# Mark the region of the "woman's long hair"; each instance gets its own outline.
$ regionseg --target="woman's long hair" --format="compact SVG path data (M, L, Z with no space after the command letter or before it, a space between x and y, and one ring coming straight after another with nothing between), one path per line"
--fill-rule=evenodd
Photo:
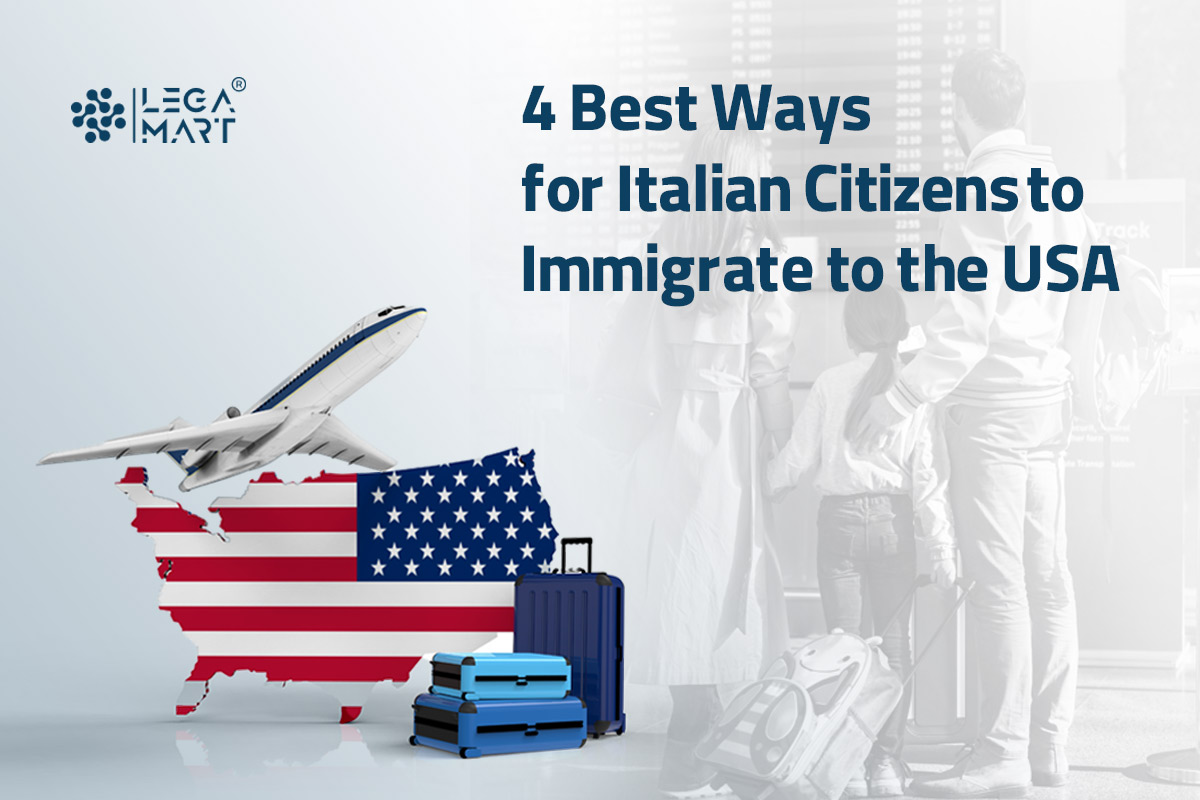
M909 329L905 304L901 295L894 287L883 285L872 292L853 291L847 294L844 309L843 322L848 342L855 351L876 353L875 359L859 383L848 411L844 431L846 439L853 439L872 399L890 388L895 379L895 369L900 342L907 336Z
M732 212L726 209L722 211L664 213L664 219L651 240L658 243L662 252L680 256L704 256L725 257L744 254L768 241L777 246L783 244L771 212ZM722 164L722 178L745 177L756 182L766 174L767 152L762 134L740 129L725 131L714 125L708 125L693 133L681 164L682 175L692 184L695 165L703 165L710 170L713 163ZM697 187L691 186L693 197Z

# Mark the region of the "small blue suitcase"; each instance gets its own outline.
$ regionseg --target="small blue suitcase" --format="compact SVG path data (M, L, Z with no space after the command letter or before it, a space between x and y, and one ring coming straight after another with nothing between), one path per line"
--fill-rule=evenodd
M591 573L591 538L560 539L562 550L562 574L524 574L516 580L514 604L514 650L560 655L569 660L571 667L571 693L585 702L588 713L588 731L594 738L606 733L624 733L623 688L624 593L622 580L604 573ZM587 572L567 573L566 568L566 547L576 544L587 545Z
M568 660L560 656L535 653L437 653L432 660L433 685L429 688L431 693L468 700L560 699L569 695L571 674Z
M578 698L570 697L555 699L470 701L433 694L421 694L414 701L414 733L410 738L410 744L428 746L469 758L495 754L581 748L587 741L587 710Z

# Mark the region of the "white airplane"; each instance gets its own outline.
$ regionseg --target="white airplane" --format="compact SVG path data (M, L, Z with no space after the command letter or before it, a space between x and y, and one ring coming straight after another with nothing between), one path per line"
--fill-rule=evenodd
M285 454L318 454L383 471L396 462L351 432L330 411L400 357L416 339L425 322L426 309L392 305L359 320L242 415L234 406L208 425L194 426L179 418L166 427L108 441L101 445L49 454L38 463L47 464L165 452L187 473L179 487L186 491L264 466Z

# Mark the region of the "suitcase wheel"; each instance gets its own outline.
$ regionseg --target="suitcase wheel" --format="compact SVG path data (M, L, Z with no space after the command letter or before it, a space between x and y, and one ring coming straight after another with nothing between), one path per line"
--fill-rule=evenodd
M408 741L411 746L417 746L418 742L415 735L411 735Z
M466 759L479 757L480 753L478 749L474 748L460 748L459 754L461 758Z

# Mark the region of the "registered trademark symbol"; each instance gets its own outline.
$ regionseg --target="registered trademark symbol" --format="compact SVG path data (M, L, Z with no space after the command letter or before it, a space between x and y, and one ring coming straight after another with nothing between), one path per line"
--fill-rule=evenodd
M231 85L234 90L238 92L241 92L245 90L247 84L245 79L239 76L234 78Z

